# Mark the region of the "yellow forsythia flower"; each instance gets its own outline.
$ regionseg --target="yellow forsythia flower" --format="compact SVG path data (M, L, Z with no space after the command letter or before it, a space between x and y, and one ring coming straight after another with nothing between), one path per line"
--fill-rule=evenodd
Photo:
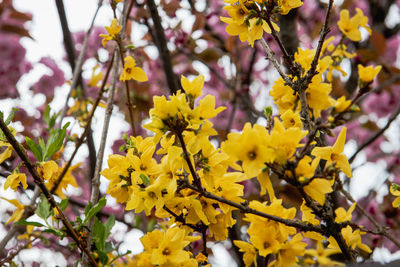
M308 195L319 203L320 205L324 205L325 201L325 195L333 191L332 186L334 182L334 180L329 180L318 178L316 178L311 181L308 185L303 188L306 194Z
M279 0L278 2L279 8L280 6L279 13L283 15L284 15L288 14L290 10L301 6L303 5L303 2L300 0Z
M351 40L356 42L361 41L361 33L359 29L359 27L363 27L364 28L371 34L371 29L367 26L368 20L368 19L363 13L361 9L357 8L356 9L357 14L351 18L349 16L349 11L345 9L340 12L340 19L338 23L338 25L341 31Z
M183 88L188 96L192 96L194 99L198 97L202 94L202 89L204 85L204 76L202 75L197 76L191 83L186 77L182 75L181 78L181 83Z
M400 205L400 186L394 183L392 183L390 187L390 193L395 196L396 196L396 199L393 201L392 206L396 208L398 208Z
M102 43L103 47L104 46L106 45L108 41L112 40L115 36L119 34L122 28L122 26L118 25L118 23L117 19L113 19L111 23L110 27L105 27L108 33L109 34L100 34L99 36L103 38Z
M25 207L26 206L22 204L16 199L10 199L10 200L3 197L0 197L2 199L7 201L16 207L18 207L17 208L9 219L6 223L6 225L12 222L17 222L22 217Z
M133 79L134 80L141 82L147 81L148 79L146 73L139 67L137 67L134 58L130 56L126 56L124 62L125 62L123 71L120 76L120 81L125 81Z
M358 69L359 79L364 83L369 83L373 81L382 68L383 67L379 65L375 67L371 66L365 67L361 65L358 65Z
M345 173L348 177L352 177L351 168L347 158L343 153L346 137L346 132L347 128L344 126L338 137L333 147L316 147L312 150L311 154L322 159L326 160L328 165L329 165L336 161L336 167Z
M342 207L337 208L335 211L336 216L335 221L337 223L341 223L347 221L351 221L352 216L352 212L354 211L356 204L357 203L353 203L347 211Z
M10 186L15 192L17 189L17 187L19 186L20 182L25 190L26 189L28 185L27 186L26 179L27 179L25 174L23 173L15 172L15 171L10 175L8 176L6 181L4 185L4 189L7 190Z

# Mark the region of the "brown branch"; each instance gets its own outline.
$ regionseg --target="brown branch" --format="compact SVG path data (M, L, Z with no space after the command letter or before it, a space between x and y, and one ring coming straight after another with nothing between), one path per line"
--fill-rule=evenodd
M328 27L331 11L333 4L334 0L329 0L328 7L326 11L325 19L318 43L317 49L309 70L305 79L307 83L306 83L305 87L308 87L308 84L311 83L312 78L317 74L316 69L318 65L319 58L321 54L323 44L329 31L329 27Z
M59 214L59 217L67 229L67 234L76 242L78 246L84 254L86 254L90 261L93 266L97 266L97 264L90 252L81 241L78 236L75 230L58 205L53 196L49 191L45 185L43 181L35 167L30 161L27 155L20 144L15 138L8 128L4 121L0 118L0 129L2 130L8 141L11 144L18 155L24 163L35 182L46 197L53 208L57 210Z
M158 49L163 68L169 89L171 94L175 94L181 87L175 74L173 70L173 66L169 50L168 51L167 43L163 27L162 26L160 17L157 9L157 5L155 4L154 0L146 0L147 5L151 16L153 21L155 32L155 37L156 37L154 41Z
M398 116L399 116L400 112L400 107L399 105L395 112L391 115L387 122L385 126L378 131L366 141L366 142L359 146L355 153L349 158L349 163L351 164L359 153L365 148L367 147L377 139L389 128L393 121L395 121Z

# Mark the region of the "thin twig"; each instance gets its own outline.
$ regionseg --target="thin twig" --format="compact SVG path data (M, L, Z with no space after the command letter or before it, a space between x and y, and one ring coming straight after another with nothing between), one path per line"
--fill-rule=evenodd
M72 62L74 62L71 66L73 70L73 75L69 92L66 98L66 103L65 101L64 107L60 116L60 120L59 124L61 128L62 122L63 120L66 115L68 108L68 102L73 90L75 89L81 76L82 67L84 62L84 57L85 57L89 39L93 26L99 10L102 4L102 1L99 1L97 8L93 17L90 25L85 35L85 36L81 52L79 55L75 65L75 58L73 58ZM72 47L73 55L74 53L74 48ZM61 1L62 3L62 0L57 0L57 2ZM67 53L68 55L72 53ZM69 41L72 42L72 39ZM65 42L68 43L70 42Z
M155 34L156 40L154 40L159 52L163 68L166 78L169 89L171 94L175 94L181 87L173 70L173 66L169 50L168 51L167 43L164 30L161 23L161 19L157 10L157 6L153 0L146 0L147 5L154 24Z
M317 74L316 69L318 65L319 58L321 54L322 48L327 35L329 32L329 26L328 28L331 11L333 4L334 0L329 0L328 6L326 12L325 19L318 43L317 49L309 70L306 77L307 85L311 82L312 78Z
M274 53L270 48L264 38L261 38L261 43L266 53L266 58L270 61L271 61L273 65L278 72L282 78L286 83L287 84L292 87L293 85L292 81L282 70L280 65L277 61L274 56Z
M96 262L89 251L79 238L75 230L58 205L53 196L49 191L45 185L43 181L35 167L30 161L26 153L22 149L22 147L10 131L4 121L0 118L0 128L3 132L9 143L11 144L18 155L24 163L35 182L48 200L52 207L56 209L59 213L59 217L67 229L67 234L76 242L78 246L84 254L86 254L90 261L93 266L97 266Z
M349 158L349 163L351 164L359 153L365 148L367 147L377 139L389 128L393 121L395 121L398 116L399 116L400 112L400 107L399 105L395 112L391 115L387 122L385 126L378 131L366 141L366 142L359 146L355 153Z

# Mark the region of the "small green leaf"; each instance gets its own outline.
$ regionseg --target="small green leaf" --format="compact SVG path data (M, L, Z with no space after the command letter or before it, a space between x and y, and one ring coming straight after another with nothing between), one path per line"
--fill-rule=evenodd
M270 118L272 115L272 107L271 106L267 106L266 108L265 106L264 112L267 118Z
M50 228L43 230L42 233L49 233L53 234L57 236L64 236L64 233L61 231L53 228Z
M14 117L15 113L15 111L19 110L16 108L12 108L11 112L10 113L5 122L6 125L9 125Z
M68 199L66 198L67 199L63 199L59 204L59 207L62 208L60 209L64 211L68 205Z
M45 220L51 215L50 206L46 197L42 197L42 199L37 206L35 213L36 214L41 218Z
M105 198L104 197L100 199L98 203L91 208L88 212L86 217L85 218L84 223L85 223L91 218L95 215L105 206L107 202Z
M47 142L45 151L45 161L49 158L55 153L60 150L60 149L63 144L66 133L66 130L70 123L69 122L64 125L62 129L52 130L50 134L50 136Z
M101 221L96 218L95 219L93 231L93 241L95 244L98 251L104 251L105 247L105 240L104 236L105 232L105 227L101 222Z
M139 176L141 179L144 185L146 186L150 184L150 179L144 174L140 174Z
M25 140L30 150L31 150L38 161L42 161L42 157L43 157L41 148L31 139L29 137L25 137Z
M147 232L149 232L153 231L156 224L156 220L152 219L151 218L147 226Z
M115 222L115 217L112 213L111 215L106 221L104 224L105 228L105 237L107 238L109 235L113 226L114 226Z
M38 222L37 222L22 220L20 221L19 221L13 224L18 225L30 225L38 227L42 227L46 226L42 224Z

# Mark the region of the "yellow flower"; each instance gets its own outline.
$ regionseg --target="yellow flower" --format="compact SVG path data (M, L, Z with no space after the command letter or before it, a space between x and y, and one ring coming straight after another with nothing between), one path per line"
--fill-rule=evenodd
M128 57L125 57L124 62L125 62L123 71L120 76L120 81L125 81L133 79L134 80L141 82L147 81L148 79L146 73L139 67L137 67L134 58L130 56L126 56Z
M0 147L6 146L6 148L0 155L0 164L8 158L11 157L12 151L13 150L12 146L4 143L6 145L1 145Z
M24 173L20 173L15 171L13 173L8 176L6 181L4 185L4 190L7 190L7 188L11 187L15 192L20 183L21 183L24 189L26 189L28 185L27 186L26 180L26 176Z
M288 129L285 129L282 122L278 118L274 117L274 127L271 133L268 145L269 148L273 149L273 152L271 158L273 157L273 161L278 163L282 163L286 161L291 158L294 154L297 147L301 146L300 141L307 135L307 131L302 131L302 129L293 127Z
M331 98L329 95L332 89L332 85L329 83L322 83L322 74L318 74L312 78L312 82L311 82L306 90L307 102L310 107L313 111L314 117L320 117L321 111L331 107Z
M281 115L281 119L283 120L283 124L286 129L294 127L295 128L302 128L302 124L299 113L297 112L293 112L293 110L289 109Z
M102 44L104 47L107 43L107 42L115 38L120 32L122 28L122 26L118 25L118 23L117 19L113 19L111 23L110 27L105 27L108 33L109 34L101 34L98 36L103 37Z
M382 67L383 66L379 65L375 67L371 66L365 67L361 65L358 65L358 72L359 78L363 84L364 83L366 84L372 82L380 71Z
M349 11L345 9L340 12L340 20L338 21L338 25L341 31L351 40L356 42L361 41L361 33L359 29L359 27L363 27L370 33L371 33L371 29L367 26L368 20L368 19L358 7L356 10L357 14L350 19L349 15Z
M151 250L151 263L155 265L164 266L177 266L189 260L191 254L183 249L192 242L200 238L200 236L195 237L187 236L186 231L183 229L176 227L170 228L164 233L158 234L156 235L157 239L145 240L144 237L140 240L144 243L143 239L144 240L152 243L150 244ZM152 232L160 232L158 229ZM146 244L145 248L150 246Z
M104 75L100 69L97 74L95 73L96 71L99 67L98 63L93 69L92 71L92 75L88 84L88 86L93 87L97 87L100 81L103 79Z
M280 0L278 1L279 9L279 13L283 15L284 15L288 14L290 10L301 6L303 5L303 2L300 0Z
M56 162L52 161L45 162L41 162L37 169L39 173L46 181L45 185L49 189L51 189L56 181L63 170L63 167L59 167ZM78 186L74 177L71 173L73 170L80 166L81 163L79 163L70 167L59 184L56 190L55 189L55 194L62 198L66 197L62 190L67 188L69 184L74 187L78 187Z
M194 98L195 99L201 95L202 93L202 89L204 85L204 76L202 75L197 76L191 83L186 77L182 75L181 78L181 82L182 86L185 91L186 94Z
M279 109L279 113L282 114L287 110L289 109L293 109L295 104L296 99L296 95L293 94L293 90L290 86L286 85L285 86L285 82L282 78L278 78L275 82L270 93L273 99L275 104L277 105Z
M307 185L303 188L306 194L308 195L316 201L321 205L324 205L325 201L325 195L333 191L332 186L334 182L334 180L328 180L319 178L315 178L317 179L314 179Z
M312 178L314 175L315 170L318 166L319 162L319 159L317 158L313 160L308 156L306 156L300 160L295 170L295 174L296 174L299 181L302 182L302 180L306 181L308 179Z
M346 137L346 132L347 128L344 126L338 137L333 147L316 147L312 150L311 154L327 161L327 165L334 163L336 163L336 167L342 171L350 178L352 175L351 168L347 158L343 153Z
M257 253L256 249L252 245L247 242L238 240L233 240L234 244L239 248L239 251L244 253L243 256L243 260L245 264L246 267L248 267L252 265L254 262L255 266L256 267L257 267Z
M351 100L346 100L346 98L347 97L343 96L341 97L335 101L334 102L334 111L337 113L339 113L347 109L351 103Z
M228 134L228 138L222 145L222 150L236 159L242 161L242 166L244 171L248 178L251 178L257 176L265 165L265 162L272 162L274 159L274 155L273 150L267 147L269 135L266 129L259 125L254 125L252 128L250 123L246 123L241 134L237 133L232 133Z
M394 183L392 183L390 187L390 193L395 196L396 196L396 199L393 201L392 206L396 208L399 208L400 206L400 186Z
M347 221L351 221L352 216L352 212L353 212L356 205L356 203L353 203L348 210L347 212L344 208L340 207L335 210L336 217L335 220L336 223L341 223Z
M353 249L357 247L364 251L368 253L371 253L372 251L367 245L363 244L361 239L361 235L365 234L358 229L353 231L352 227L348 225L344 228L341 229L341 233L346 242L347 245ZM331 235L328 240L329 244L328 248L330 248L335 249L340 252L341 251L339 246L336 241Z
M6 225L12 222L16 222L20 220L23 214L25 207L26 206L22 204L16 199L7 199L3 197L0 197L1 199L5 200L13 205L17 208L9 219L6 223Z
M296 266L298 261L298 256L303 256L305 251L306 243L302 242L303 236L299 233L292 237L290 241L285 242L279 251L277 261L277 265L275 266Z
M318 241L317 245L317 249L307 249L305 253L307 255L309 255L315 257L317 262L322 266L345 266L343 263L337 262L330 259L330 255L339 253L338 252L338 250L330 248L326 249L323 246L322 242Z
M312 209L307 206L304 200L300 208L302 213L302 221L305 221L310 223L314 225L319 225L320 223L321 222L317 219L316 219L314 214L313 213Z

